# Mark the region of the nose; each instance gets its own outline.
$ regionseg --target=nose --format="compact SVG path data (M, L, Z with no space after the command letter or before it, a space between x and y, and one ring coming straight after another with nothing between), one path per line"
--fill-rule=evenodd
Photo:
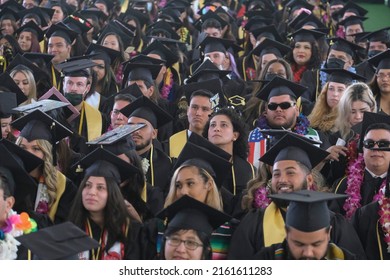
M363 113L361 112L356 112L355 118L359 120L361 120L363 117Z
M179 195L180 197L185 195L189 195L189 189L185 187L183 187L177 190L178 197Z
M176 246L176 251L181 252L185 252L186 250L184 243L185 242L181 242L177 248Z
M313 248L310 246L305 246L303 249L302 253L302 257L307 258L314 258L315 255L314 254Z

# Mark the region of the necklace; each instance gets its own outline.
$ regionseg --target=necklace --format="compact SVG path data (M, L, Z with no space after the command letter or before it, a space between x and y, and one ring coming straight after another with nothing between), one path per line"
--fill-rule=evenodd
M382 194L379 199L378 201L379 207L378 213L379 219L379 223L383 231L384 235L384 241L386 242L387 246L387 252L390 253L390 198L387 198L386 196Z

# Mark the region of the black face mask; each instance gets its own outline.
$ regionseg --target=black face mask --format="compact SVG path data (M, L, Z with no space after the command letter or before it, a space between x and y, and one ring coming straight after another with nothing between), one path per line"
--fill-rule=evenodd
M83 95L79 94L69 93L65 93L65 98L74 106L76 106L80 104L83 100Z
M373 51L369 51L367 56L369 57L367 58L370 58L382 52L383 51L375 50L371 50Z
M336 58L329 58L326 63L326 68L331 69L333 68L342 69L344 68L345 62L343 60Z

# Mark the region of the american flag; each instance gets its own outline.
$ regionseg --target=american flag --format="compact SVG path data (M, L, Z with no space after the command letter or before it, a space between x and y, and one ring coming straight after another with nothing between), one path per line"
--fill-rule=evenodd
M259 168L259 159L266 151L266 141L267 141L266 137L264 137L259 128L256 128L250 132L248 140L249 140L249 150L248 161L252 164L257 168Z

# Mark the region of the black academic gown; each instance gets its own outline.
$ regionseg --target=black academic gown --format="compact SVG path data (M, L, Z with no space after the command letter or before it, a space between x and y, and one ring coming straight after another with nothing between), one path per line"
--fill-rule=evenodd
M360 239L366 254L367 259L374 260L382 260L380 259L389 260L390 258L390 253L387 252L387 245L384 239L384 234L380 225L378 222L379 218L378 212L379 206L378 202L373 202L362 207L357 210L352 218L352 223Z
M252 259L255 254L264 248L264 231L263 226L264 210L260 209L249 211L244 217L234 233L231 241L228 259ZM331 233L331 241L337 245L346 249L364 259L365 255L359 239L352 225L341 215L330 212L331 218L331 224L332 228ZM285 219L285 212L281 210L284 221Z
M254 256L254 259L259 260L295 260L289 253L289 251L286 240L284 240L283 243L274 244L268 247L264 248ZM355 260L359 258L347 250L339 247L333 243L329 243L327 254L322 260ZM337 258L334 253L338 253Z
M368 204L372 202L374 197L378 192L381 185L385 179L377 178L378 179L373 178L369 172L365 169L363 183L360 189L361 199L360 203L362 207L363 206ZM346 199L338 199L330 202L329 207L333 211L344 216L346 212L343 208ZM333 188L334 192L338 194L345 194L347 187L347 177L342 177L344 178L338 180L334 183Z
M371 64L366 61L363 61L363 62L355 66L356 72L358 74L366 78L366 81L369 82L372 80L375 74L375 70Z

